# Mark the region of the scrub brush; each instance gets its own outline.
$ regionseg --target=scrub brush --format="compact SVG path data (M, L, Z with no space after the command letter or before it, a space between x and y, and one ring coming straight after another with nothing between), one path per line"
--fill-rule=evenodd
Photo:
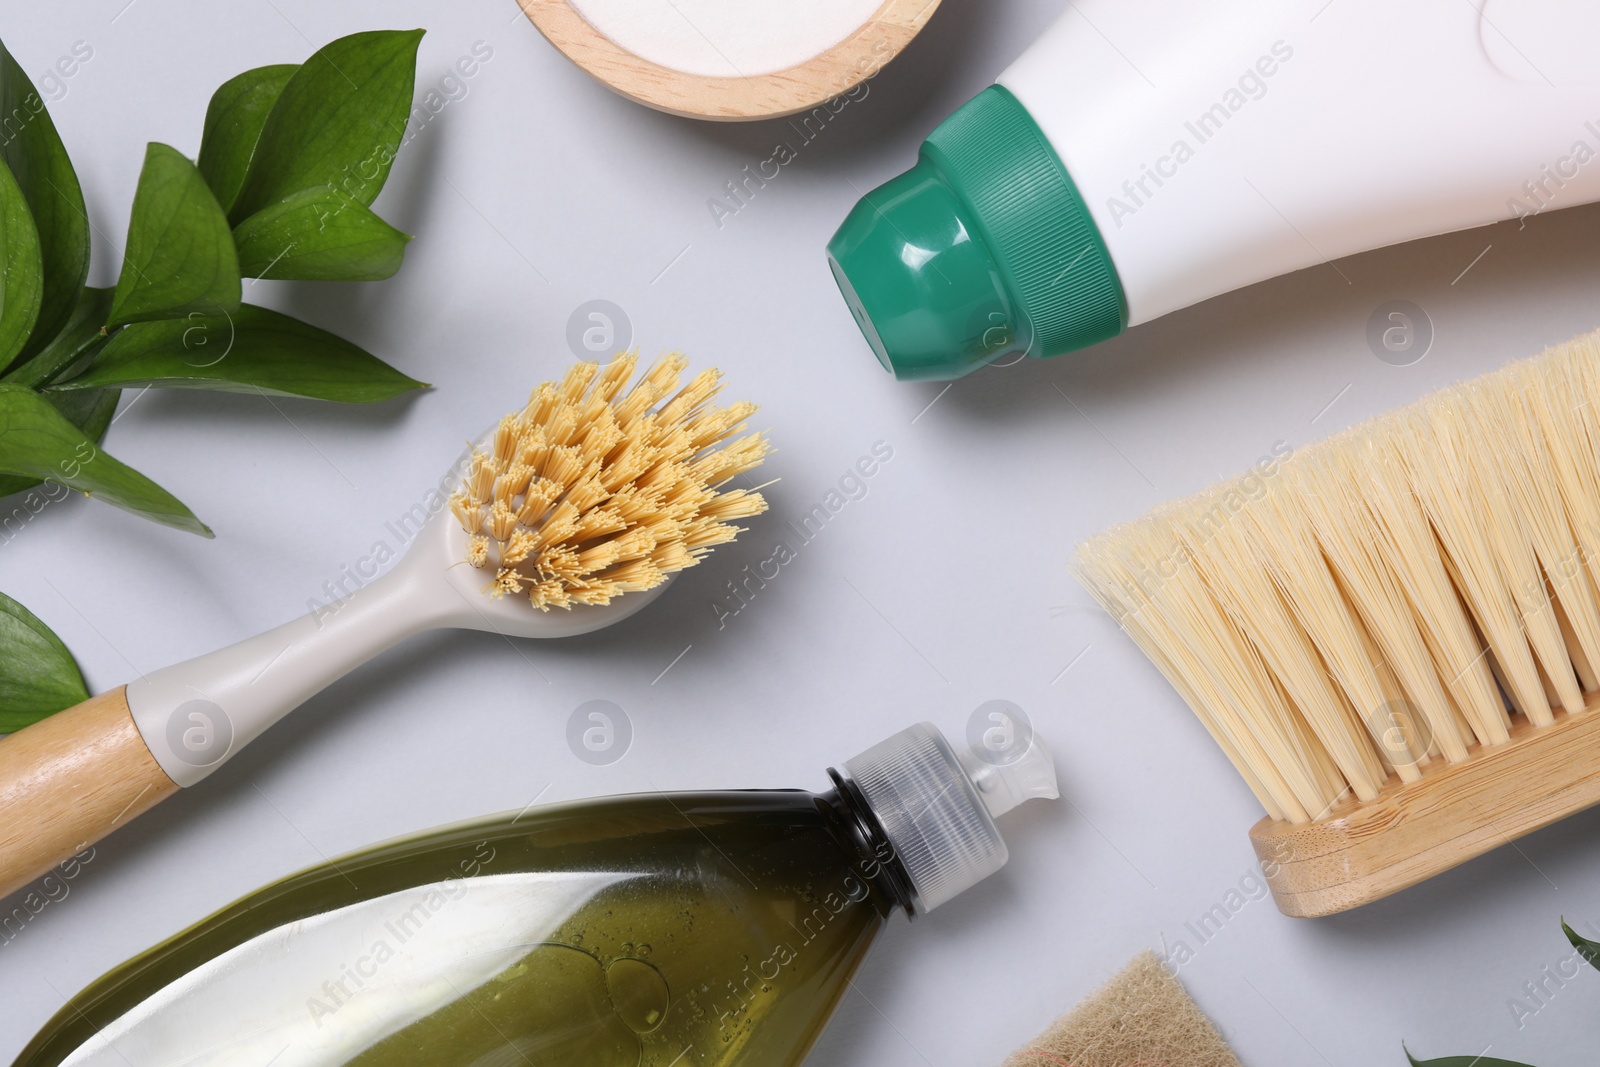
M1336 913L1385 896L1600 801L1600 330L1253 468L1249 473L1097 536L1078 548L1074 568L1080 579L1172 683L1235 765L1269 813L1250 833L1280 910L1296 917Z
M431 514L404 557L385 575L336 604L225 649L164 669L35 723L0 742L0 896L17 888L178 790L198 782L279 718L352 669L406 637L432 628L459 627L533 639L583 634L629 617L660 593L669 578L742 531L731 523L766 510L759 492L723 488L730 479L759 465L770 450L762 433L741 434L756 407L746 401L718 408L719 372L707 369L679 388L687 360L675 353L661 358L629 389L637 357L626 353L605 366L577 362L561 382L540 384L521 411L510 414L468 450L450 477L461 479L452 496L430 495Z

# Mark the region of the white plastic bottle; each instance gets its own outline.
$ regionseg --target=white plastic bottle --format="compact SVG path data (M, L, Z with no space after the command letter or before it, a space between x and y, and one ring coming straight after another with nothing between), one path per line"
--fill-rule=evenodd
M834 275L875 353L898 378L956 378L1008 352L1049 357L1103 340L1125 328L1244 285L1372 248L1600 199L1600 67L1591 54L1600 36L1600 5L1580 0L1205 0L1078 0L1032 48L928 137L916 166L864 197L828 245Z

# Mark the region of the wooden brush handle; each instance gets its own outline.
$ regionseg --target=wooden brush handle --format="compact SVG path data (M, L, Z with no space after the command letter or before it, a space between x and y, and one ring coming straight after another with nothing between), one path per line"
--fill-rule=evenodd
M17 890L179 789L152 757L130 715L124 689L120 687L48 717L0 741L0 898Z
M1571 814L1600 803L1600 707L1592 702L1588 711L1542 728L1519 722L1508 743L1491 748L1473 747L1466 761L1451 765L1435 759L1414 784L1389 783L1372 801L1347 801L1327 816L1304 825L1264 818L1249 833L1277 903L1283 914L1299 917L1321 916L1348 910L1408 887Z

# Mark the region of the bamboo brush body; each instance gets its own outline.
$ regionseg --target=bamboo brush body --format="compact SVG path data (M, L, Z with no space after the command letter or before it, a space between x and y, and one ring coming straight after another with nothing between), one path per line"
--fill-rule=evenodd
M759 493L722 486L762 462L769 446L760 433L738 437L755 407L745 402L717 408L718 374L709 369L679 388L686 361L676 353L662 358L627 388L637 360L630 353L604 366L576 363L562 382L540 385L522 410L505 417L459 463L460 487L423 527L405 556L384 575L336 605L218 651L157 671L0 739L0 896L12 891L178 790L199 781L290 710L379 652L424 629L457 627L531 638L583 634L617 622L648 604L671 577L741 531L732 522L766 508Z
M1324 915L1382 897L1600 800L1600 626L1600 335L1599 331L1434 395L1099 535L1079 547L1073 567L1083 583L1173 684L1244 777L1269 814L1251 834L1281 910L1292 915Z

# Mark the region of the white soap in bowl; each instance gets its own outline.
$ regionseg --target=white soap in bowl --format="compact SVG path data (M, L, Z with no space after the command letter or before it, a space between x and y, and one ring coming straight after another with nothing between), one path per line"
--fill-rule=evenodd
M539 31L572 61L618 93L647 106L682 116L725 121L741 121L782 116L811 109L872 77L916 36L938 6L939 0L808 0L804 4L743 0L517 0Z

